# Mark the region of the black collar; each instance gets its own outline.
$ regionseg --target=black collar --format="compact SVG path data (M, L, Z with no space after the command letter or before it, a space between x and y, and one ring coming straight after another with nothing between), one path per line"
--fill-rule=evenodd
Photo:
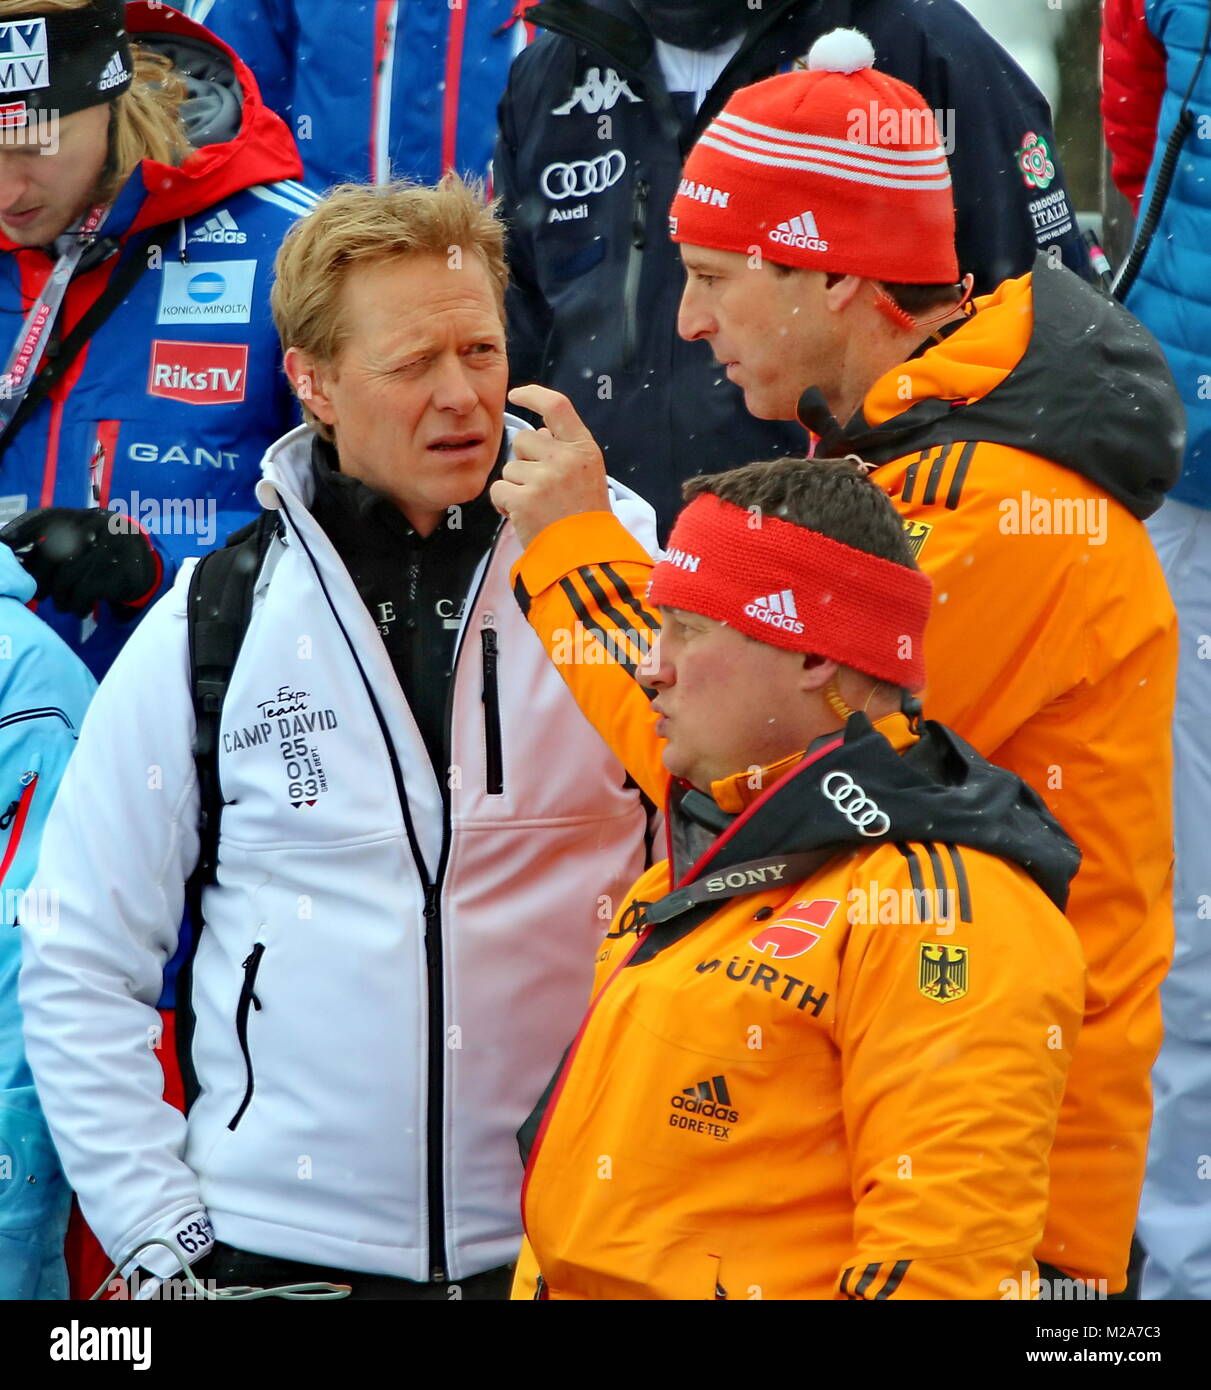
M460 526L450 528L448 514L428 537L421 536L389 497L359 480L341 472L338 453L334 445L315 432L312 443L312 469L316 487L311 509L330 516L335 512L352 521L384 527L414 546L422 546L442 535L466 541L479 541L494 534L501 520L489 497L490 485L500 477L508 452L508 437L504 431L497 459L481 493L461 508Z

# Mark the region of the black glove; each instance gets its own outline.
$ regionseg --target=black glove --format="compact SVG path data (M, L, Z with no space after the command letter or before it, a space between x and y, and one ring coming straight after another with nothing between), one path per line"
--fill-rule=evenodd
M144 597L156 582L162 566L148 536L134 525L126 514L97 509L52 507L29 510L0 530L0 540L11 547L25 569L37 583L37 599L50 596L60 610L85 618L98 601L109 600L119 617L133 617L133 611L120 608Z

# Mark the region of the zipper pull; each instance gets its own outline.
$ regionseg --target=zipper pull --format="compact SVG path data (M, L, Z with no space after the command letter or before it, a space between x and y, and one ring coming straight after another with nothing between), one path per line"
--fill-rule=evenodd
M427 884L425 890L425 897L423 909L423 917L425 922L424 941L427 969L432 970L439 966L439 959L435 949L438 945L430 929L438 917L438 888L436 884Z
M648 181L641 178L636 183L634 191L631 246L638 251L644 249L646 242L646 206L649 189Z
M254 990L251 986L254 979L257 965L260 957L264 951L264 943L257 943L242 963L245 976L245 986L252 1004L257 1011L261 1011L262 1006Z

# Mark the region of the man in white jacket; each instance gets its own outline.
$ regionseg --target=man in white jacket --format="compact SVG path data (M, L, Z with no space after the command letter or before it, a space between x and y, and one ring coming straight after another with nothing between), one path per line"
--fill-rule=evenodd
M588 725L514 602L507 575L521 547L487 497L510 449L531 458L543 441L505 414L502 228L468 188L450 176L438 187L340 188L294 229L279 253L273 307L288 373L308 421L269 449L257 495L276 526L261 548L247 629L223 701L216 748L222 811L214 879L200 894L202 926L183 1000L187 1118L162 1100L155 1004L200 846L187 570L132 638L97 696L47 830L35 889L56 895L58 931L27 934L22 986L29 1060L59 1152L87 1219L114 1260L166 1278L185 1260L219 1284L343 1283L359 1298L505 1297L519 1238L517 1128L536 1100L582 1014L601 924L645 862L647 815L639 793ZM613 484L609 503L647 546L655 544L651 510ZM642 603L619 583L617 607Z

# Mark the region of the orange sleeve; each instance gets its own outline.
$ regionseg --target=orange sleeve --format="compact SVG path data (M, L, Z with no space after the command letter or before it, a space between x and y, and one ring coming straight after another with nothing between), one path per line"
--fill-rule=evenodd
M641 682L660 628L659 619L645 600L653 559L612 513L595 511L562 519L541 531L511 570L515 596L584 714L644 792L659 807L664 807L669 778L661 757L664 741L654 733L655 720Z
M839 984L841 1004L835 1026L844 1077L842 1095L855 1205L853 1243L838 1272L837 1299L1019 1299L1037 1275L1034 1255L1047 1215L1049 1154L1083 1003L1083 962L1071 926L1020 869L972 850L890 845L862 861L848 901L905 904L895 923L852 925ZM926 895L917 908L911 890L923 883Z

